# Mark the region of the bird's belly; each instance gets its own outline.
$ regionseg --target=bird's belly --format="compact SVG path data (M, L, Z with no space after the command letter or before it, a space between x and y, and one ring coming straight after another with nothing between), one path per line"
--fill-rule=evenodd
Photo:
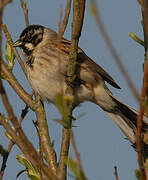
M28 73L28 79L33 90L44 100L55 104L56 102L56 100L57 94L61 93L65 91L67 85L66 84L64 80L64 76L58 76L58 71L56 68L48 69L48 72L47 69L37 66L36 67L34 64L33 69L29 68L27 68Z

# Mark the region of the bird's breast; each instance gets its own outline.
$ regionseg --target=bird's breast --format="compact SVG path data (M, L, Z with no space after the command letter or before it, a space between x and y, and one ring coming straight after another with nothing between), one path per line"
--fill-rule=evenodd
M58 61L52 58L51 61L49 57L45 57L41 55L35 58L31 68L28 64L25 64L27 72L28 79L30 83L31 86L36 93L40 95L43 100L49 101L53 103L55 103L56 95L65 91L67 85L66 84L64 78L65 80L64 74L59 64L58 65Z

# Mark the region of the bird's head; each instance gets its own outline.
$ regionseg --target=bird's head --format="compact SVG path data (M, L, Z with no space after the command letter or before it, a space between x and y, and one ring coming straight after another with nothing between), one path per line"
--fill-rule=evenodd
M29 26L23 30L19 38L13 45L15 47L20 47L23 51L25 54L29 56L33 51L34 49L42 40L43 39L44 27L40 25L31 25Z

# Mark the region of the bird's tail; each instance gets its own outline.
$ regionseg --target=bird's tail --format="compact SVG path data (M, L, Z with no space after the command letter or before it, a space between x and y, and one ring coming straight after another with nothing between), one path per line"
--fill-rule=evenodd
M111 97L116 104L116 111L114 112L106 112L112 119L125 135L128 140L134 145L136 142L137 124L137 118L138 112L134 109L118 100L118 99L111 95ZM147 129L148 131L148 117L144 116L143 119L142 132L146 132Z

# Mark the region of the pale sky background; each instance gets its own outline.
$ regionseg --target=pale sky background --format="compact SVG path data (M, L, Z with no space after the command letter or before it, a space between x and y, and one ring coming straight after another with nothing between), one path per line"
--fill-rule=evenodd
M77 146L81 156L81 158L85 173L89 180L114 180L114 166L118 167L119 180L135 180L134 170L138 167L137 162L137 155L136 153L120 130L114 123L100 108L93 104L89 103L84 103L81 107L77 108L74 113L75 117L86 112L86 115L75 122L77 127L73 128L75 134ZM141 15L140 6L136 0L97 0L103 21L112 40L131 78L134 82L140 94L143 74L142 67L144 60L144 48L138 44L129 37L129 33L131 31L143 39L143 36L141 24ZM90 13L89 6L89 1L87 1L86 8L83 30L80 40L80 46L93 60L104 68L116 81L122 89L118 90L111 88L112 91L116 97L135 108L135 109L139 109L139 105L134 98L110 54ZM66 0L33 0L28 0L29 18L31 24L40 24L53 29L57 30L58 24L60 4L64 9ZM19 1L14 0L5 10L3 21L8 27L14 41L18 38L25 25L23 13ZM61 140L61 126L52 120L55 118L59 118L60 116L55 107L48 105L46 107L51 138L55 141L55 146L57 153L59 151ZM25 168L19 164L16 159L16 155L20 153L19 149L15 145L9 157L4 177L3 180L15 180L18 172ZM36 131L32 123L32 119L35 119L34 112L29 111L22 124L23 129L36 148L38 148L38 141L36 138ZM18 118L20 117L21 111L25 105L18 97L8 84L4 82L11 103ZM19 81L24 87L27 92L31 92L31 89L20 68L17 62L15 64L14 73ZM4 129L0 125L0 142L6 149L8 145L8 141L4 134ZM71 17L67 29L64 36L69 39L71 34ZM27 176L24 174L17 179L28 180ZM3 113L5 112L0 101L0 112ZM72 149L70 154L73 155ZM73 178L68 177L68 180Z

